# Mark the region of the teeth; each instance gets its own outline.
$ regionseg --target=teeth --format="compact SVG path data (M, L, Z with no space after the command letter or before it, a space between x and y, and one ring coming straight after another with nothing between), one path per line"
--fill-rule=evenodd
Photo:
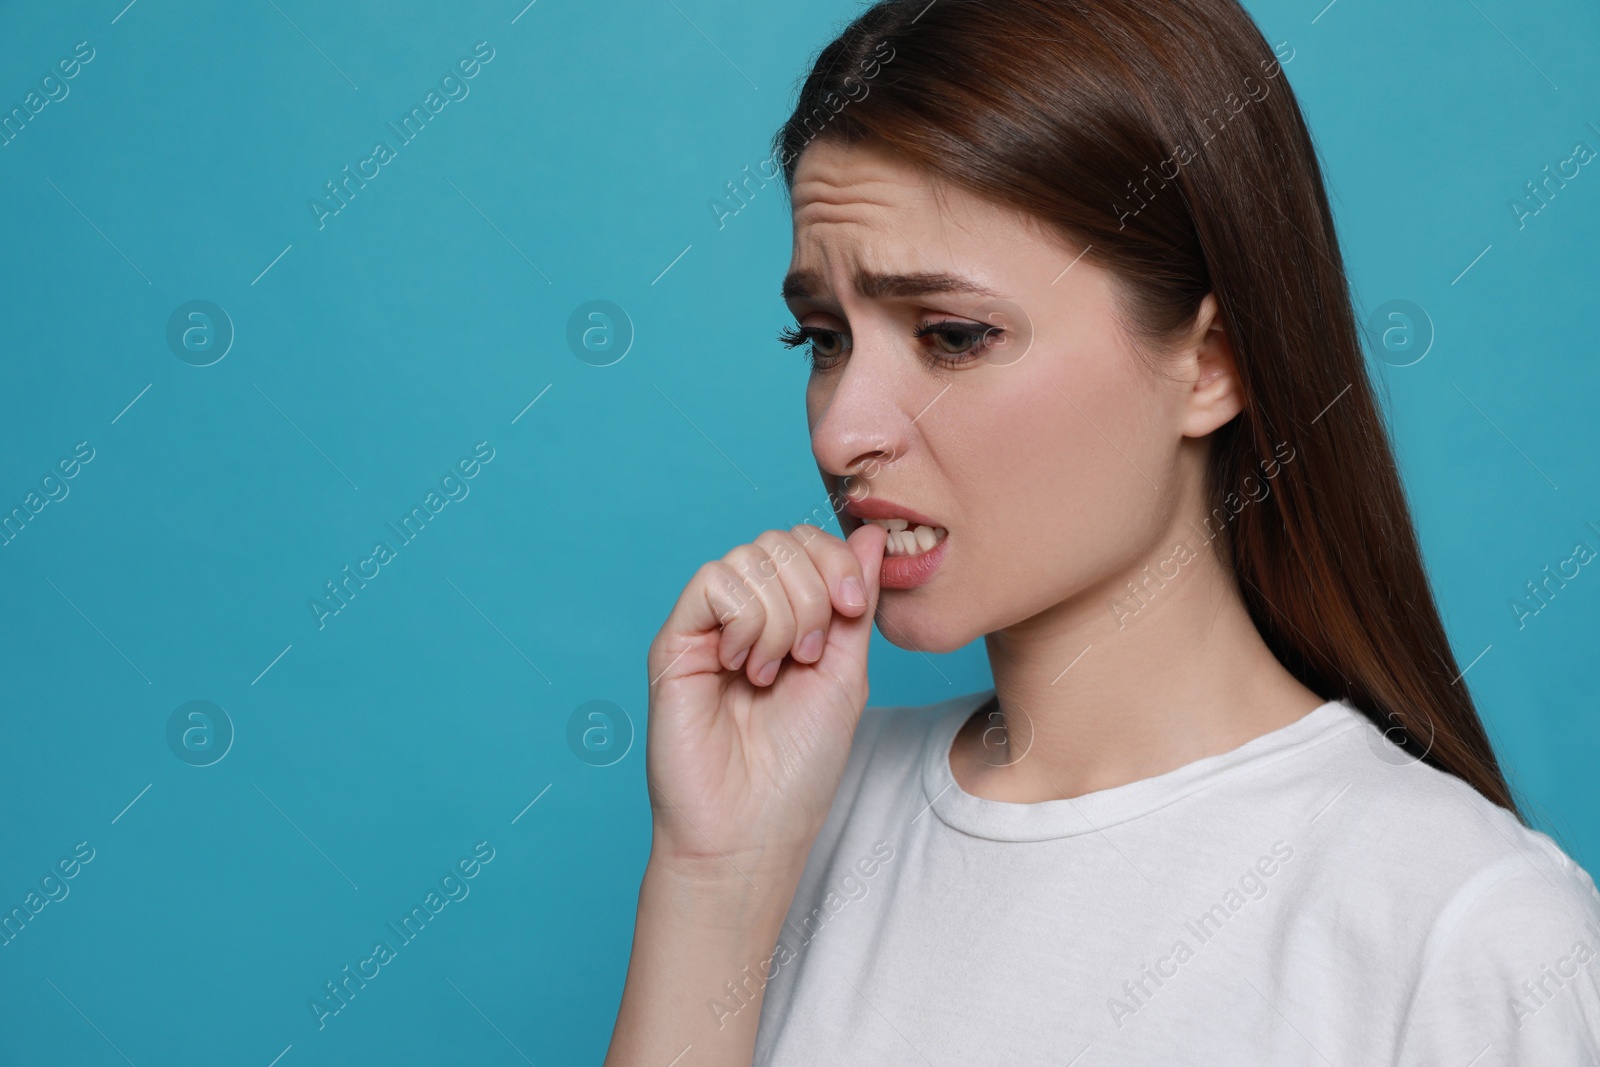
M884 527L889 531L885 546L885 556L914 556L930 550L938 545L948 533L943 527L910 524L905 518L865 520Z

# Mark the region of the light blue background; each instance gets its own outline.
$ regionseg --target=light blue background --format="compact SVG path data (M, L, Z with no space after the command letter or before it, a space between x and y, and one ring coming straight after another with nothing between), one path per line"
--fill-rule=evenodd
M79 840L96 855L0 955L0 1064L96 1064L593 1063L602 1058L621 989L649 828L643 757L646 646L697 565L826 504L805 439L802 359L771 340L788 318L775 292L790 255L787 207L773 183L719 229L709 201L768 150L809 59L854 6L665 1L340 5L109 0L0 9L0 109L10 110L83 39L96 55L0 154L6 253L0 292L0 506L9 511L82 439L96 455L0 555L5 685L0 753L0 910L11 910ZM1323 153L1361 315L1394 298L1424 307L1437 334L1427 358L1403 368L1375 360L1430 569L1456 651L1510 773L1546 830L1592 871L1600 861L1600 722L1595 713L1600 570L1590 565L1520 630L1509 602L1581 542L1600 549L1595 310L1600 163L1590 164L1521 230L1508 203L1580 141L1600 148L1600 14L1586 0L1551 0L1534 15L1507 0L1273 2L1250 4L1269 39L1295 48L1286 70ZM469 487L320 631L306 605L481 440L496 451ZM319 1032L308 1004L483 839L496 850L469 888ZM482 40L495 58L319 231L307 205ZM924 703L989 684L981 645L928 657L874 639L873 704ZM191 698L222 705L238 732L224 760L196 769L167 748L167 717ZM586 766L565 742L572 710L597 698L623 707L640 735L615 766ZM166 346L168 315L193 298L225 307L238 336L220 363L191 367ZM620 304L637 334L625 359L603 368L578 359L565 342L569 315L593 298Z

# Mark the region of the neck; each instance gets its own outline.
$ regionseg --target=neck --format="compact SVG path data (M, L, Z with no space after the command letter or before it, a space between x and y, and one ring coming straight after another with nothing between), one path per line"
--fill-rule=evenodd
M1259 634L1228 570L1202 529L1180 521L1152 554L1104 583L1049 610L985 637L998 703L999 719L987 708L961 731L950 757L959 785L976 795L1022 803L1072 797L1165 773L1198 759L1230 750L1253 738L1291 723L1324 702L1279 664Z

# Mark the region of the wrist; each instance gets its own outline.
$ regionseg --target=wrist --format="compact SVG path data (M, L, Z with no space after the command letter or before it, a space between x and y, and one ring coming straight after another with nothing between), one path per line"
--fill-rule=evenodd
M687 1044L694 1047L698 1063L750 1064L766 979L771 971L781 931L805 862L806 850L786 850L727 858L674 853L653 846L640 886L633 949L618 1022L606 1063L612 1065L663 1064L680 1055Z
M658 828L654 833L647 865L661 877L685 884L699 886L709 891L743 895L752 890L761 891L764 881L775 881L780 884L797 880L806 863L816 832L778 839L769 837L760 845L736 849L719 850L703 841L688 845L674 842Z
M809 849L805 844L726 854L709 854L678 851L653 845L647 862L644 883L656 888L683 891L704 900L722 903L754 902L781 896L785 908L792 897L804 868Z

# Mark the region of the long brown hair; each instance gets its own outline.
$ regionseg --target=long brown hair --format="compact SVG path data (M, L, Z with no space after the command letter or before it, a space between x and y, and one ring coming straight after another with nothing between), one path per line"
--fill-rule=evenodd
M1212 436L1208 489L1214 503L1259 470L1276 469L1274 491L1227 521L1219 544L1256 626L1281 663L1319 696L1346 698L1412 757L1455 775L1523 821L1454 658L1431 591L1381 413L1370 382L1318 158L1281 64L1294 58L1288 43L1272 48L1237 0L882 0L859 14L817 57L773 146L789 191L800 151L816 137L886 145L930 175L1051 225L1119 279L1127 325L1154 345L1191 326L1204 294L1214 292L1242 381L1245 408Z

